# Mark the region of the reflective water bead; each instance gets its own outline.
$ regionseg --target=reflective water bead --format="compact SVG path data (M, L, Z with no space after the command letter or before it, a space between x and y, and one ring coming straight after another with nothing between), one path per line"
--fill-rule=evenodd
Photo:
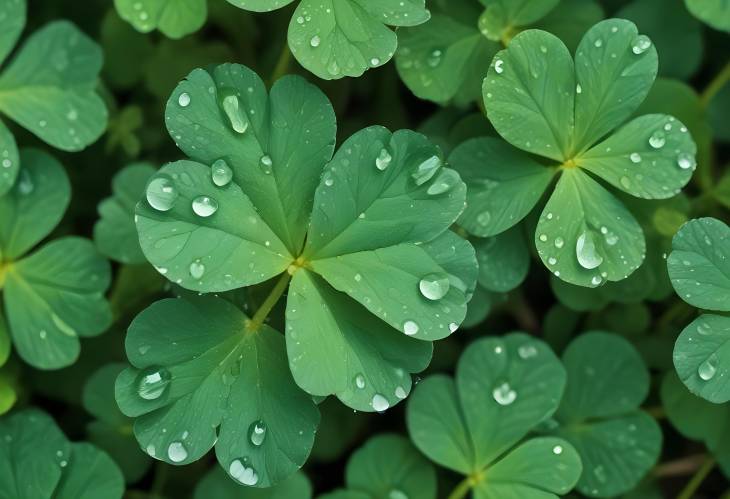
M137 392L140 397L146 400L156 400L165 392L171 380L171 375L167 369L151 367L144 370L140 373L137 385Z
M708 381L714 377L717 371L718 358L714 353L711 356L701 363L698 367L698 374L701 379L705 381Z
M634 40L632 44L632 52L637 55L644 53L651 45L651 40L645 35L638 35Z
M494 388L492 394L494 399L499 405L506 406L511 404L515 401L517 396L516 392L512 389L508 382L503 382Z
M317 34L310 39L310 46L313 48L315 48L319 46L321 42L321 39Z
M564 239L561 237L556 237L554 241L554 244L556 248L561 249L564 245Z
M377 170L383 171L387 169L390 164L392 160L392 156L386 148L382 148L375 162Z
M593 269L599 266L603 262L603 258L598 251L593 233L588 231L584 231L579 236L576 242L576 254L579 264L586 269Z
M477 217L477 223L482 226L487 226L489 223L491 219L491 213L487 211L485 211L480 213Z
M211 177L214 184L219 187L223 187L230 183L233 177L233 172L232 170L224 159L217 159L213 164L211 168Z
M433 156L420 163L412 175L417 185L422 185L430 180L441 166L442 162L441 158L437 156Z
M165 176L160 176L151 180L147 186L146 191L146 198L151 207L159 211L169 211L174 206L179 194L172 180Z
M229 473L235 480L244 485L251 486L255 485L258 481L259 478L257 473L252 466L246 466L243 460L239 459L234 459L229 466Z
M424 297L430 300L439 300L447 294L449 290L450 284L448 275L441 273L431 273L422 278L419 283L419 290Z
M168 456L170 460L176 463L182 462L187 458L188 454L187 450L182 442L172 442L168 448Z
M355 378L355 384L358 389L362 389L366 386L366 382L364 377L362 374L358 374Z
M639 153L633 152L635 153L631 153L629 157L632 163L637 163L641 162L641 156Z
M252 423L249 428L249 439L252 444L257 447L262 445L265 439L267 430L265 423L261 419Z
M190 104L191 100L190 95L186 92L184 92L179 95L178 100L178 104L182 107L186 107Z
M195 214L202 217L209 217L213 215L218 209L218 202L212 198L205 196L199 196L194 198L192 202L192 208Z
M273 161L271 157L268 155L264 155L260 157L259 163L261 168L265 174L269 174L271 173L271 169L273 165Z
M236 132L240 134L245 133L249 126L249 121L247 116L241 108L240 101L236 95L226 95L222 101L222 106L225 113L229 120L231 128Z
M419 327L417 323L411 320L408 320L404 322L403 326L403 330L406 335L411 336L415 335L419 330Z
M553 454L558 455L562 454L563 450L562 446L558 445L555 445L552 450Z
M205 272L205 266L199 259L192 262L189 267L189 272L191 276L195 279L201 279Z
M460 178L458 174L455 170L445 169L444 168L427 190L427 194L432 195L438 195L449 191L459 182Z
M665 134L661 131L656 131L649 137L649 143L651 147L655 149L659 149L665 145L666 141Z
M680 168L685 169L694 168L696 165L696 161L694 156L688 153L680 153L677 157L677 163Z
M387 399L382 395L377 393L372 397L371 404L374 410L378 412L382 412L388 409L390 405Z
M502 74L504 70L503 65L503 60L499 59L497 59L494 64L494 68L495 70L498 74Z
M398 386L395 391L395 396L399 399L405 399L407 396L407 394L404 388L400 386Z
M537 349L534 345L523 345L518 348L518 354L522 359L526 359L534 357L538 354Z

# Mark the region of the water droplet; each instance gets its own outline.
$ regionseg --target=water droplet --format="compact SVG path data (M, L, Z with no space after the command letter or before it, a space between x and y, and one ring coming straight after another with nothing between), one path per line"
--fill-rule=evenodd
M537 349L534 345L523 345L518 348L518 354L522 359L526 359L534 357L538 354Z
M680 153L677 157L677 163L680 168L685 169L694 168L696 165L696 161L694 156L688 153Z
M432 156L419 164L412 176L415 179L416 185L420 186L429 181L435 174L441 166L442 160L437 156Z
M375 162L377 170L383 171L387 169L390 164L392 160L392 156L386 148L383 148L380 152L378 157L377 157Z
M358 374L355 378L355 384L358 389L362 389L366 386L366 382L364 377L362 374Z
M431 273L422 278L419 283L419 288L422 295L429 300L439 300L445 296L448 293L450 285L448 275L441 273Z
M240 101L236 95L226 95L222 101L222 107L229 120L232 129L239 134L245 133L249 126L249 121L247 116L241 108Z
M597 275L592 277L591 282L593 285L597 286L602 282L602 278L599 276Z
M159 211L169 211L173 206L179 195L177 190L173 182L170 178L163 176L158 176L150 181L146 189L146 198L151 207Z
M494 399L499 405L506 406L511 404L515 401L517 396L516 392L512 389L508 382L503 382L494 388L492 394Z
M491 219L491 213L487 211L485 211L480 213L477 217L477 223L482 226L485 227L488 225Z
M252 423L249 428L249 438L252 444L257 447L261 446L265 440L267 429L265 424L261 419Z
M414 335L419 331L419 327L417 323L411 320L406 320L403 326L404 333L409 336L413 336Z
M594 42L594 46L597 48L598 48L602 47L603 43L604 42L600 39L596 39Z
M273 162L272 158L268 155L264 155L260 157L259 163L261 168L265 174L270 174L271 172L271 167L273 166Z
M382 395L376 393L372 399L371 404L374 410L378 412L382 412L388 409L390 405L387 399Z
M659 149L665 145L666 141L665 134L661 131L656 131L650 136L649 141L650 146L655 149Z
M645 35L638 35L634 40L632 44L632 52L637 55L644 53L651 45L651 40Z
M458 330L458 324L454 323L450 323L449 326L449 330L452 334L453 333L457 330Z
M171 380L171 374L165 369L152 367L144 370L140 373L137 385L137 392L140 397L146 400L156 400L165 392Z
M494 68L497 74L502 74L504 70L503 65L503 60L499 59L497 59L494 64Z
M576 87L576 92L577 94L581 94L582 92L582 88L580 84L577 84Z
M388 494L388 499L409 499L409 498L406 493L398 489L391 489Z
M188 457L188 453L185 447L182 442L172 442L168 448L168 456L171 461L178 463L183 461Z
M252 466L246 466L243 461L239 459L234 459L229 466L229 474L236 480L243 485L252 486L258 482L258 475Z
M201 279L205 272L205 266L199 259L192 262L189 267L189 272L191 276L195 279Z
M714 377L717 371L718 357L713 353L713 354L698 366L698 374L701 379L705 381L708 381Z
M603 258L598 251L596 245L594 236L592 232L585 231L581 233L576 242L576 254L579 264L584 268L589 270L598 267L603 262Z
M434 49L429 55L426 61L429 67L434 68L438 67L442 60L442 51L438 49Z
M636 152L632 153L631 153L629 157L631 162L633 163L637 163L641 162L642 159L640 154Z
M213 215L217 211L218 207L218 202L212 198L205 196L199 196L194 198L192 202L192 208L195 214L201 217L209 217Z
M399 399L405 399L407 396L407 394L404 388L400 386L398 386L395 391L395 396Z
M374 67L378 66L380 63L380 59L375 57L370 60L370 63L373 68Z
M564 239L561 237L556 237L554 241L554 244L556 248L561 249L564 245Z
M432 195L438 195L449 191L459 182L460 178L458 174L455 170L447 169L444 168L427 190L427 194Z
M558 455L562 454L563 450L563 447L559 445L555 445L552 450L553 454Z
M214 162L211 168L211 174L212 180L215 185L219 187L223 187L229 184L233 177L233 172L225 160L219 159Z
M317 34L310 39L310 46L313 48L315 48L319 46L321 42L321 39Z
M630 189L631 187L631 180L626 176L622 176L620 179L620 185L626 189Z
M186 107L190 104L191 100L190 95L186 92L184 92L179 95L178 100L178 104L182 107Z

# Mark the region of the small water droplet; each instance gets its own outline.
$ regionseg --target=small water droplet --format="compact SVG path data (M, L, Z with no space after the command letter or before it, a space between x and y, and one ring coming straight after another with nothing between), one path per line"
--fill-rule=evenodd
M392 157L388 150L384 147L380 152L378 157L376 159L375 163L378 170L382 171L386 170L391 163Z
M201 217L207 218L213 215L218 209L218 202L214 199L210 197L206 196L199 196L194 198L192 202L192 208L195 214Z
M177 463L184 461L187 458L188 454L187 450L182 442L172 442L168 448L168 456L171 461Z
M249 438L251 442L254 446L258 447L262 445L265 439L267 432L267 428L265 424L261 419L252 423L249 428Z
M632 153L631 153L629 157L631 162L633 163L637 163L641 162L642 159L640 154L636 152Z
M364 377L362 374L358 374L355 378L355 384L358 389L362 389L366 386L366 382Z
M678 166L682 169L687 169L696 167L696 161L694 156L688 153L680 153L677 157L677 162Z
M211 168L211 177L214 184L219 187L223 187L229 184L233 177L233 172L232 170L224 159L217 159L213 164Z
M701 363L698 367L698 374L701 379L705 381L708 381L714 377L717 371L718 359L714 352L711 356Z
M191 276L195 279L201 279L205 272L205 266L199 259L192 262L189 267L189 272Z
M656 131L650 136L649 141L650 146L655 149L659 149L665 145L666 141L665 134L661 131Z
M319 46L321 42L321 39L317 34L310 39L310 46L313 48L315 48Z
M137 386L138 395L145 400L156 400L165 392L171 380L171 375L167 369L151 367L142 371L139 375Z
M399 489L391 489L388 494L388 498L386 499L409 499L408 495Z
M399 399L404 399L408 396L404 388L400 386L398 386L395 390L395 396Z
M378 412L382 412L388 409L390 405L387 399L382 395L376 393L372 398L371 404L374 410Z
M264 155L260 157L259 163L261 168L265 174L269 174L271 173L271 169L273 165L273 161L271 157L268 155Z
M512 389L508 382L503 382L495 387L492 393L494 399L499 405L506 406L512 404L516 400L517 396L516 392Z
M411 336L415 335L419 330L419 327L417 323L411 320L406 320L408 321L405 321L403 326L403 330L406 335Z
M448 275L441 273L431 273L422 278L419 283L419 290L424 297L430 300L440 300L448 293L450 286Z
M502 74L504 70L503 65L503 60L499 59L497 59L494 64L494 68L497 74Z
M190 95L186 92L184 92L179 95L178 100L178 104L182 107L186 107L190 104L191 100Z
M487 211L482 211L477 217L477 223L482 226L485 227L488 225L491 219L491 213Z
M645 35L638 35L634 40L632 44L632 52L637 55L644 53L651 45L651 40Z
M554 241L554 244L556 248L561 249L564 245L564 239L561 237L556 237Z
M534 357L537 355L537 348L533 345L526 344L528 345L523 345L518 348L518 354L522 359L526 359Z
M177 190L172 180L165 176L158 176L150 181L146 189L146 198L151 207L159 211L169 211L173 206L179 195Z
M555 445L552 450L553 454L558 455L562 454L563 450L562 446L558 445Z
M426 61L429 67L434 68L438 67L442 60L442 51L438 49L434 49L429 55Z
M436 156L432 156L419 164L412 176L418 186L422 185L431 179L442 165L442 161L440 157Z

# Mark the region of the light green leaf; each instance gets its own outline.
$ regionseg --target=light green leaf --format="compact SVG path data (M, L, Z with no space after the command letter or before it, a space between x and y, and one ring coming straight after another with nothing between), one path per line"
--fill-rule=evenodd
M482 33L491 40L498 41L507 41L518 28L526 26L539 20L545 16L559 4L560 0L479 0L487 7L480 18L479 23Z
M293 14L288 31L288 41L292 52L301 65L321 78L329 80L349 76L356 77L362 75L367 69L377 67L389 61L397 49L397 35L387 26L415 26L425 22L431 17L424 5L426 0L302 0Z
M675 235L672 242L672 251L667 260L668 269L672 284L678 295L685 301L695 307L719 311L730 311L730 267L727 260L730 255L730 229L725 223L713 218L702 218L688 221Z
M574 125L575 72L572 57L563 43L555 36L540 30L526 30L514 37L507 48L495 56L483 85L484 102L488 118L502 137L517 148L561 162L570 158L572 136Z
M547 168L536 162L528 155L499 139L486 137L468 140L453 150L448 161L460 174L468 186L467 197L467 207L457 222L471 234L481 237L494 236L515 225L531 211L547 188L555 173L554 169Z
M56 21L35 32L19 50L10 63L0 75L0 111L54 147L68 151L79 151L95 141L105 129L107 120L107 110L101 98L95 91L98 76L102 63L102 54L97 44L67 21Z
M334 394L344 403L359 411L384 411L407 396L411 388L410 373L419 372L426 368L431 359L432 347L430 342L416 339L394 330L346 295L333 290L318 276L303 269L294 274L289 291L287 305L287 347L291 371L298 385L311 394L323 396Z
M101 218L94 226L94 241L101 254L125 264L135 264L147 262L140 247L134 220L135 207L139 199L143 196L148 179L155 171L154 167L147 163L134 163L126 167L112 178L112 196L103 200L97 207Z
M0 121L0 196L5 195L12 187L17 177L20 166L20 161L19 154L14 137L2 121Z
M0 3L0 64L2 64L17 42L25 26L26 20L26 0L2 0Z
M243 9L256 12L269 12L283 7L293 2L295 0L226 0L231 4Z
M267 489L245 488L232 481L220 467L215 467L205 474L195 487L194 499L312 499L312 486L304 473L298 471L285 480L274 486Z
M420 450L435 462L466 475L480 472L521 439L536 425L552 415L557 408L562 393L565 373L559 362L546 344L521 333L514 333L501 338L485 338L472 343L463 354L458 364L455 381L443 375L432 375L419 384L408 405L407 412L407 423L411 439Z
M124 493L124 484L122 473L109 456L92 445L87 443L72 443L71 448L71 454L68 460L68 464L61 466L69 468L63 474L59 483L52 497L56 499L76 499L121 498Z
M650 39L644 35L640 35L635 25L629 21L618 19L609 19L596 24L586 34L577 48L575 62L576 81L575 100L575 129L572 148L574 152L583 152L629 117L641 103L648 93L657 74L658 62L657 52Z
M167 36L175 39L197 31L205 22L207 15L207 9L206 0L115 0L115 7L121 18L130 23L138 31L145 33L158 29Z
M436 475L434 468L422 455L417 452L406 438L393 434L382 434L371 438L360 448L353 453L348 461L346 469L346 483L349 490L366 493L366 496L373 499L389 497L394 498L410 497L422 499L435 499L437 490Z
M674 196L688 183L696 167L695 157L697 148L685 125L670 116L655 114L641 116L631 121L619 129L608 138L585 152L575 161L579 166L602 178L614 186L634 196L647 199L662 199Z
M71 196L69 180L62 165L51 156L39 150L31 149L23 149L20 155L21 168L18 181L7 195L0 197L0 261L7 262L17 259L50 233L60 221L68 205Z
M93 336L101 333L112 323L111 311L104 295L111 281L111 270L108 262L98 254L91 241L76 237L67 237L49 243L30 255L12 264L7 273L4 292L5 307L14 344L18 353L25 361L38 368L45 369L55 369L72 364L79 355L79 336Z
M525 278L529 269L530 257L523 232L522 227L516 227L493 237L474 241L477 258L479 265L479 284L490 291L499 292L507 292L519 286Z
M720 30L730 32L730 4L725 0L685 0L686 6L693 15L714 28Z
M662 433L654 418L637 409L649 392L649 373L640 356L627 340L612 334L599 332L590 332L578 336L568 347L562 357L568 375L566 389L556 417L560 426L552 432L574 445L583 461L583 472L577 486L582 494L592 497L612 497L631 490L655 464L661 451Z
M640 266L645 256L645 244L643 231L629 211L615 198L588 175L575 168L564 169L555 190L540 216L535 235L535 243L541 259L554 274L569 283L590 287L595 287L607 281L616 281L624 279Z
M168 299L157 302L138 315L130 327L126 341L127 355L133 366L120 374L116 384L116 398L123 413L136 419L134 429L141 446L153 457L175 465L182 465L199 459L214 446L218 460L230 476L241 484L259 487L267 487L282 481L301 467L310 452L319 419L319 413L311 398L294 384L287 362L283 337L265 324L257 330L247 329L248 319L230 303L219 298L204 297L192 299Z
M284 77L273 86L268 97L262 80L251 70L241 65L224 64L207 71L195 69L174 90L167 105L166 118L168 130L182 151L195 161L208 165L222 159L233 171L232 187L240 188L258 210L261 217L286 246L291 254L297 254L302 247L312 206L312 199L324 164L331 159L335 140L336 122L332 106L321 91L301 78L293 76ZM238 132L232 128L231 116L236 120ZM205 185L216 188L209 179Z

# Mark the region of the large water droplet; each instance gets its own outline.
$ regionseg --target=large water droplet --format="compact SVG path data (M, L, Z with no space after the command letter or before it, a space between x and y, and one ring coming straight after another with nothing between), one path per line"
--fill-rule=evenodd
M189 272L191 276L195 279L201 279L205 272L205 265L198 259L190 264L189 268Z
M448 275L444 273L431 273L422 278L419 283L419 288L422 295L429 300L439 300L447 294L449 290L450 284Z
M223 187L229 184L233 177L233 172L232 170L224 159L217 159L213 164L211 168L211 177L214 184L219 187Z
M186 92L184 92L179 95L178 100L178 104L182 107L186 107L190 104L191 100L190 95Z
M231 128L236 132L240 134L245 133L249 126L249 121L247 116L241 108L240 101L236 95L226 95L222 101L222 106L225 113L229 120Z
M256 484L259 478L257 473L252 466L246 466L243 460L239 459L234 459L229 466L229 474L236 480L243 485L252 486Z
M517 396L516 392L512 389L508 382L504 382L494 387L492 394L495 401L502 406L506 406L511 404L515 401Z
M412 175L417 185L422 185L430 180L435 174L442 164L442 160L437 156L433 156L420 163L416 170Z
M167 369L151 367L144 370L140 373L137 386L137 390L140 397L146 400L156 400L164 393L171 380L171 375Z
M638 35L634 40L632 44L632 52L637 55L644 53L647 49L651 47L651 40L645 35Z
M657 130L650 136L649 141L650 146L655 149L659 149L664 146L666 142L666 138L664 132Z
M419 331L419 327L417 323L411 320L408 320L404 322L403 329L405 334L409 336L413 336L414 335Z
M265 439L267 431L267 428L265 424L262 420L258 420L251 424L248 431L250 440L253 445L258 447L262 445Z
M207 196L199 196L194 198L192 202L192 208L195 214L201 217L210 217L217 211L218 207L218 202L214 199Z
M376 393L372 399L371 404L374 410L378 412L382 412L388 409L390 405L387 399L382 395Z
M380 152L378 157L377 157L375 162L377 170L383 171L387 169L390 164L392 160L392 156L386 148L383 148Z
M170 178L163 176L158 176L150 181L146 190L146 198L151 207L159 211L169 211L173 206L179 195L177 190L173 182Z
M460 178L457 172L451 169L443 169L441 172L427 190L427 194L432 195L438 195L449 191L459 182Z
M187 450L182 442L172 442L168 448L168 456L171 461L177 463L184 461L187 458L188 454Z
M599 266L603 262L603 258L598 251L593 233L588 231L584 231L579 236L576 243L576 254L579 264L586 269L593 269Z
M708 381L714 377L717 371L718 360L717 355L713 354L698 366L698 374L701 379L705 381Z

